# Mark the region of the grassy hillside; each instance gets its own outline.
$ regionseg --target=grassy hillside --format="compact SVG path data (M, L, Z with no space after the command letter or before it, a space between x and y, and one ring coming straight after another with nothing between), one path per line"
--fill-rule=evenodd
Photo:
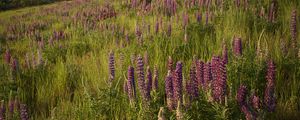
M298 119L300 114L300 65L299 24L300 2L296 0L285 1L281 0L237 0L233 1L217 0L186 0L186 2L179 0L153 0L148 4L139 0L77 0L47 5L0 12L0 98L1 102L0 117L10 119L55 119L59 120L88 119L184 119L268 119L273 120Z

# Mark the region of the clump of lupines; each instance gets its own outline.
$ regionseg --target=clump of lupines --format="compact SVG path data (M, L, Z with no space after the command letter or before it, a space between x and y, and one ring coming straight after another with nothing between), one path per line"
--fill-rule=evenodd
M242 54L242 42L241 38L234 38L233 47L233 53L237 56L241 56Z
M295 49L296 49L297 45L297 39L296 41L297 37L297 12L295 8L292 12L291 17L291 29L290 27L292 42L292 48Z
M222 60L226 65L228 62L228 53L227 46L224 42L223 44L222 55Z
M114 53L111 51L109 54L109 81L110 79L109 83L111 84L115 77L115 64Z
M264 98L264 102L266 109L270 112L276 111L275 110L276 105L275 90L275 78L276 70L275 70L276 68L274 63L271 59L270 61L269 59L268 64L266 79L267 81L265 91Z
M129 99L132 101L135 99L136 95L135 83L134 74L134 68L131 66L128 67L127 80L127 86Z
M167 105L169 110L173 110L174 108L174 103L173 99L174 101L174 96L173 83L173 79L171 71L169 70L167 75L165 79L165 90L167 101Z
M174 90L174 102L176 103L179 102L177 101L182 102L182 92L183 86L182 82L183 78L182 71L182 62L180 61L178 62L177 62L175 71L174 72L174 80L173 84Z

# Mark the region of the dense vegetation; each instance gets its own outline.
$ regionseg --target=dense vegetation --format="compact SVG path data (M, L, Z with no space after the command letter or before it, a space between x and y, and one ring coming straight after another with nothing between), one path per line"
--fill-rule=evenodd
M258 119L283 120L288 119L295 120L300 118L300 57L299 26L300 0L295 0L191 0L73 0L43 6L0 12L0 101L0 119L20 119L24 120L33 119L42 120L53 119L62 120L85 119L137 119L141 120L156 119L162 120L171 119L198 119L211 120L228 119L232 120L243 119L251 120Z
M57 1L64 1L62 0L1 0L0 3L0 11L2 10L6 10L11 9L24 7L29 6L38 5L50 3Z

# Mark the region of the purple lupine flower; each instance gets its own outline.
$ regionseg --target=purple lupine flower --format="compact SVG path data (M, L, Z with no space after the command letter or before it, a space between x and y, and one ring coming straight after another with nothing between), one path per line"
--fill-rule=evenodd
M224 42L223 46L222 55L222 60L226 65L228 62L228 52L226 44Z
M152 87L154 91L158 91L158 72L157 65L155 65L154 67L154 71L153 75L154 73L153 78L153 82Z
M0 108L0 120L5 120L6 107L5 106L4 101L2 101L0 105L1 105Z
M247 102L246 98L248 93L247 88L245 85L240 85L238 91L237 90L237 94L236 98L238 103L240 107L247 104L246 102Z
M175 103L182 102L182 91L183 87L182 82L183 78L182 73L182 62L180 61L178 62L177 62L175 71L174 72L174 80L173 84L174 90L174 101Z
M165 79L165 90L167 101L167 105L169 109L169 110L173 110L175 106L173 105L175 104L173 100L174 100L174 94L173 79L172 74L170 70L169 70L167 75Z
M253 108L257 110L258 109L260 109L261 105L260 99L259 96L254 93L255 94L252 94L250 98L251 98L251 104Z
M159 21L157 19L155 26L155 33L158 34L159 32Z
M236 38L234 39L233 48L233 53L237 56L241 56L242 54L242 42L241 38Z
M111 84L115 77L115 64L114 53L111 51L109 54L109 83Z
M196 15L197 22L200 24L202 21L202 13L198 11Z
M227 79L226 66L223 62L219 62L218 68L217 71L217 76L216 74L217 79L213 80L212 85L212 93L214 100L219 102L219 101L223 102L226 94L226 89L227 83L226 85Z
M196 65L196 74L197 82L198 86L197 84L198 88L201 86L203 87L204 85L204 62L199 60L197 60Z
M18 60L15 58L14 57L11 65L12 72L13 71L17 71L19 66Z
M27 108L25 104L20 104L20 116L21 120L29 120L29 116L27 110Z
M152 74L151 70L149 66L147 66L146 72L147 76L146 87L146 95L149 96L150 99L150 93L152 89L152 81L153 77L152 79Z
M241 111L244 113L246 120L256 120L256 117L255 113L251 112L250 108L246 105L242 105L244 106L241 106Z
M198 87L196 76L196 69L195 65L192 65L190 71L190 81L189 85L191 90L191 94L190 94L192 98L193 99L198 97L199 96L199 92Z
M148 97L146 94L145 81L144 70L144 66L143 59L139 54L137 61L137 69L138 81L138 85L140 93L141 94L144 101L148 101L150 99L146 98Z
M291 16L291 25L290 23L291 29L290 27L292 42L292 48L295 49L297 48L297 39L296 41L297 37L297 13L296 9L293 9Z
M275 70L276 68L274 62L270 60L269 62L268 60L268 66L266 78L267 82L264 96L264 103L266 107L266 109L270 112L274 112L275 110L276 105L275 90L275 78L276 70Z
M204 90L208 90L208 88L212 79L211 64L209 61L208 63L204 64L204 82L203 86L202 86Z
M272 0L272 1L269 8L269 14L268 18L269 22L275 22L277 10L277 4L276 0Z
M218 56L213 56L211 62L212 73L212 77L213 81L216 81L218 79L218 75L217 77L219 71L220 59L220 57Z
M10 50L6 50L4 57L5 58L5 62L8 64L10 64L11 60L11 55Z
M129 66L128 69L127 77L127 81L128 95L130 100L131 100L135 99L136 95L135 83L134 74L134 68L131 66Z

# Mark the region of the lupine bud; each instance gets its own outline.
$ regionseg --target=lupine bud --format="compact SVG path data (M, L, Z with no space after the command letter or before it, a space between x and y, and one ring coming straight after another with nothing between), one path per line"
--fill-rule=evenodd
M184 115L183 114L182 108L182 104L179 100L177 103L179 104L177 104L176 115L176 119L179 120L183 120Z
M5 62L8 64L10 64L11 60L11 54L9 50L6 50L4 57L5 58Z
M291 32L292 44L292 48L295 49L297 48L297 13L296 9L293 9L291 16L291 30L290 28Z
M241 108L242 106L248 104L246 102L246 98L248 93L247 88L245 85L240 85L240 86L238 90L236 98L238 103Z
M135 83L134 74L134 68L131 66L129 66L128 69L127 77L127 81L128 95L130 100L131 100L135 99L136 95Z
M247 105L243 105L241 108L241 111L244 113L246 120L256 120L256 115L250 111L250 109Z
M217 74L218 76L218 74L220 62L220 57L218 56L213 56L211 61L212 75L213 81L216 81L218 78Z
M27 108L25 104L21 104L20 107L20 116L21 120L29 120L29 116L27 110Z
M266 108L269 112L274 112L275 110L276 105L275 90L275 78L276 70L275 70L276 68L274 62L270 60L268 63L267 75L266 78L267 82L264 96L264 101Z
M233 48L233 53L237 56L241 56L242 54L242 42L241 38L236 38L235 37L234 41L233 45L234 43Z
M152 87L154 91L158 91L158 70L156 65L155 64L154 69L153 82Z
M173 70L173 61L171 57L172 56L169 56L168 61L168 70L172 72Z
M109 54L109 78L110 82L109 80L110 84L111 84L115 77L115 64L114 53L111 51Z
M202 16L201 12L199 12L196 14L197 22L200 24L202 21Z
M149 96L150 99L150 93L152 89L152 81L153 77L152 79L152 74L151 70L149 66L148 65L146 71L147 75L146 88L146 95Z
M14 58L11 65L11 69L14 71L17 71L19 66L18 60L15 58Z
M169 109L169 110L173 110L174 108L174 102L173 104L174 96L174 92L173 88L174 90L173 83L173 79L171 71L169 70L167 75L165 79L165 90L167 101L167 105Z
M178 101L182 102L182 91L183 87L182 82L183 79L181 78L183 78L182 73L182 62L180 61L178 62L177 62L175 71L174 75L175 74L174 78L175 76L175 79L173 84L174 88L174 96L175 100L173 100L177 103Z
M228 62L228 52L226 44L224 42L223 46L222 55L222 60L226 65Z
M206 11L206 15L205 18L206 16L206 21L205 25L208 25L209 19L209 13L210 12Z
M251 100L251 104L253 108L257 110L258 109L260 109L261 105L259 96L258 96L254 93L253 95L252 93Z
M165 113L165 111L163 107L160 107L160 109L158 115L158 120L166 120Z

